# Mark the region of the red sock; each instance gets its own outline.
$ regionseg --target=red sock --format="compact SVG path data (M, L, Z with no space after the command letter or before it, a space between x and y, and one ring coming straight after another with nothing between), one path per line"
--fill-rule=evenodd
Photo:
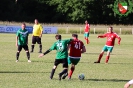
M103 54L100 54L98 60L99 63L101 59L103 55Z
M70 79L75 69L74 67L71 67L71 69L68 75L68 76Z
M89 39L87 37L86 42L88 45L89 43Z
M110 56L106 56L106 63L108 63Z

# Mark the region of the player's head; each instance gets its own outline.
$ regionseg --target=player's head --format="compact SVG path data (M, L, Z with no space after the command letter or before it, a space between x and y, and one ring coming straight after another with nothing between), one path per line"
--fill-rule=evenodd
M62 35L58 34L54 37L58 40L61 40L61 36Z
M88 24L88 21L86 19L85 24Z
M24 29L25 29L26 25L25 23L22 23L21 28Z
M72 34L73 39L77 39L78 37L78 35L76 34Z
M113 27L110 26L108 29L108 30L110 33L113 32Z
M36 19L34 20L35 24L38 24L38 20Z

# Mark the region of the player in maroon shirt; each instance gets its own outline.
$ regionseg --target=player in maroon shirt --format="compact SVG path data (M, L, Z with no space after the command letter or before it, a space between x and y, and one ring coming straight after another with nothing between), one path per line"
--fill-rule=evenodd
M71 77L74 71L75 67L75 65L77 65L80 60L81 56L81 52L82 53L86 52L86 49L83 42L82 41L78 39L78 35L76 34L72 34L73 42L72 40L69 44L69 51L70 49L68 60L68 64L71 64L71 68L69 72L68 77L70 80L71 78ZM65 78L67 75L67 74L63 76L62 79L66 79Z
M100 61L105 51L106 53L107 51L107 54L105 63L108 63L110 56L111 51L112 52L115 42L116 37L118 40L118 45L120 45L121 38L115 33L113 31L113 27L109 27L108 31L110 31L102 35L99 35L98 38L103 38L107 37L107 39L106 43L101 52L99 56L98 61L94 62L95 63L100 63Z
M90 29L90 25L89 25L87 20L86 19L85 24L84 35L84 39L85 39L87 44L89 44L89 42L90 42L88 38L89 36Z

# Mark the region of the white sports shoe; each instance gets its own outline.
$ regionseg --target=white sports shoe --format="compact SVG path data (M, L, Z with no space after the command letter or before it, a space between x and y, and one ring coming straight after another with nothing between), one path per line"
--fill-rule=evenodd
M15 61L18 62L18 60Z
M29 59L28 62L31 62Z

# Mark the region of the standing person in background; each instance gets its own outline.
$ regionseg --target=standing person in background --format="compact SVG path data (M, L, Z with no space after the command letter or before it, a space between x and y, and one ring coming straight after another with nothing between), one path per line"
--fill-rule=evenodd
M111 53L115 44L115 40L117 37L118 41L118 45L120 45L121 38L115 33L113 31L113 27L109 27L108 30L109 32L106 33L102 35L99 35L98 38L103 38L107 37L107 39L106 43L101 52L99 56L98 61L94 62L95 63L100 63L100 61L105 51L106 52L107 52L106 60L105 63L108 63L110 57L110 53Z
M85 24L84 35L84 39L85 39L87 44L91 43L90 42L88 38L89 36L90 29L90 25L89 25L87 20L86 19Z
M41 24L40 25L37 19L35 19L34 23L35 21L35 23L33 27L32 41L31 50L31 54L34 50L34 47L36 43L36 41L39 45L40 50L39 51L38 53L42 53L42 46L41 39L43 32L43 28Z
M83 42L82 41L78 39L78 35L76 34L72 34L72 39L73 39L69 44L68 48L70 49L68 60L68 64L71 64L71 68L70 69L69 74L64 74L65 75L61 78L64 79L65 79L67 75L68 75L68 79L71 79L73 73L75 69L75 65L77 65L80 60L81 56L81 52L82 53L86 52L86 49Z
M129 88L132 84L133 86L133 79L131 80L124 85L124 88Z
M21 26L21 29L18 30L16 36L16 45L18 48L18 50L16 54L16 62L20 61L18 60L19 58L20 53L23 47L26 52L27 58L28 58L28 62L32 62L30 60L30 55L28 47L27 43L28 45L28 37L29 33L28 32L25 28L26 26L24 22Z

